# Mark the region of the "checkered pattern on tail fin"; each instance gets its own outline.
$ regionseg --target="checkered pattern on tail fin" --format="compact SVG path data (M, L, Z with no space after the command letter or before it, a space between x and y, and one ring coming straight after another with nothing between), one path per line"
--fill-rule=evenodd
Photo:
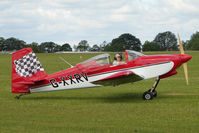
M34 74L39 71L44 71L44 70L41 65L36 56L35 53L31 52L30 53L24 56L20 59L16 60L14 60L15 67L15 71L21 76L26 77L30 77Z

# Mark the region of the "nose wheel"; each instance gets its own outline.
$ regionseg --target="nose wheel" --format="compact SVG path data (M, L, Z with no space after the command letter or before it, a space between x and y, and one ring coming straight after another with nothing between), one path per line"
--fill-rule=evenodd
M155 97L157 97L157 91L155 90L158 84L159 84L160 78L158 77L155 82L153 86L152 85L152 89L150 89L147 91L143 93L143 99L146 100L151 100Z

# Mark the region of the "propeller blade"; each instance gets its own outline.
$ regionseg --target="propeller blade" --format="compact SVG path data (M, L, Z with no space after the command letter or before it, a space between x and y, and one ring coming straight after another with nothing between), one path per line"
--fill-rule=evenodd
M184 63L183 65L184 71L186 82L187 85L189 85L188 74L187 63Z
M180 49L181 54L184 54L184 51L183 46L179 35L178 33L178 37Z
M187 63L184 63L183 66L185 77L187 86L188 84L189 86L188 74ZM184 54L184 51L183 46L179 35L178 33L178 38L180 49L181 54Z

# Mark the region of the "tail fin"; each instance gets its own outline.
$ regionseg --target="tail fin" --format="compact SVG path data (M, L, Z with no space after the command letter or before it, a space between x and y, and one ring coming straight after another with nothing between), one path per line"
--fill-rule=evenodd
M12 87L11 92L14 93L29 93L29 86L33 84L38 81L44 80L47 75L43 68L42 67L36 56L33 52L31 48L24 48L13 53L12 56Z

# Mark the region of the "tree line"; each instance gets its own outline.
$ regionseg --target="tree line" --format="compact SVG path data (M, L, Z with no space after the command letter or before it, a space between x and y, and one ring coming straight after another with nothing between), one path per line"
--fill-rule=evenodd
M165 31L167 32L158 33L155 37L153 41L146 41L142 46L140 39L131 34L127 33L123 34L118 37L113 39L112 41L108 43L104 41L100 44L95 44L91 47L88 42L87 40L81 40L78 44L73 46L74 51L98 51L96 52L105 51L110 51L112 52L123 51L127 49L129 50L142 51L140 50L147 51L174 51L178 50L177 39L176 35L169 31ZM13 37L6 39L2 37L0 37L0 51L11 51L18 50L23 48L30 47L37 53L52 53L60 51L72 51L71 45L69 43L65 43L61 45L59 45L53 42L43 42L39 44L35 42L28 44L24 41ZM193 34L192 35L190 39L191 40L183 41L182 42L185 50L199 50L199 32L197 32Z
M145 51L174 51L179 49L177 43L177 38L175 34L169 31L161 33L160 33L155 37L153 41L149 42L151 41L145 41L145 42L142 47L142 50ZM184 41L182 41L182 43L185 51L186 50L199 50L199 33L197 30L197 32L192 34L190 40Z

